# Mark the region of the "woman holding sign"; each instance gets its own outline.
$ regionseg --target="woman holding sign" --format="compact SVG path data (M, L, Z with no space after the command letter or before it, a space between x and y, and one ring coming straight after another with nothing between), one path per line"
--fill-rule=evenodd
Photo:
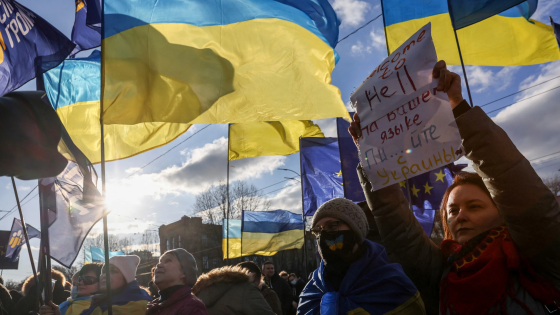
M526 158L520 153L504 131L498 126L478 107L471 108L462 97L460 79L458 75L447 70L445 62L440 60L433 69L433 78L439 79L438 90L448 94L455 119L460 132L466 157L470 159L477 173L460 172L444 196L440 210L446 238L439 247L430 240L410 210L407 201L398 185L390 186L371 193L371 184L364 175L360 165L358 171L369 206L374 216L388 253L396 258L420 291L430 291L423 298L427 305L437 302L428 300L430 296L439 297L439 314L546 314L557 312L560 299L560 207L551 192L543 183ZM357 144L361 134L360 118L356 114L349 130Z

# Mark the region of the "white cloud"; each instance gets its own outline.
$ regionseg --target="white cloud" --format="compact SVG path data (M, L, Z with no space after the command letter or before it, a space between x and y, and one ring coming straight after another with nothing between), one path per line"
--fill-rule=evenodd
M386 45L385 34L382 28L377 28L376 32L376 28L373 28L370 33L370 37L372 41L371 47L375 48L376 50L381 51L386 50Z
M538 3L537 9L536 11L531 18L532 19L539 21L546 24L547 25L549 25L549 16L554 16L554 15L550 13L552 12L554 8L558 7L558 3L557 0L540 0Z
M337 137L337 131L336 118L328 118L330 119L325 119L313 120L313 122L321 128L321 130L325 136L326 137Z
M536 96L535 95L548 90L558 85L558 81L554 80L520 93L515 100L535 96L528 100L510 106L500 112L494 119L508 134L517 147L529 160L558 151L560 145L560 126L559 122L560 112L560 107L555 105L560 97L560 90L556 90ZM541 67L541 73L537 76L532 76L526 79L520 84L519 89L523 89L560 75L560 62L552 62ZM534 161L533 166L542 177L554 174L560 166L554 163L543 163L539 161Z
M333 9L336 11L337 15L341 21L341 27L354 27L358 26L365 21L365 15L370 11L371 5L365 1L355 0L333 0L332 5Z
M130 174L135 173L140 171L142 169L139 167L132 167L127 169L124 171L128 174Z
M501 91L508 87L512 82L514 75L521 67L504 67L498 71L494 72L486 67L484 68L480 66L469 66L467 69L467 73L469 81L470 86L474 88L477 87L473 92L479 93L488 89L488 88L492 88L497 91Z
M271 202L271 210L285 210L301 214L302 209L301 196L301 187L299 183L292 182L294 183L289 183L273 197L269 198Z
M371 47L365 47L361 41L357 41L357 43L351 47L351 54L354 56L362 55L365 53L363 52L371 53Z
M168 202L168 204L173 205L179 205L179 203L177 202Z
M169 195L197 194L207 189L214 183L226 177L227 154L227 139L222 137L199 148L191 150L187 155L186 161L180 165L173 165L157 173L145 174L136 174L128 178L108 183L107 201L111 209L122 207L128 208L141 205L142 200L141 196L150 196L157 200ZM244 180L261 177L265 173L271 173L277 168L285 164L286 156L272 156L268 157L248 158L231 162L230 175L230 181Z

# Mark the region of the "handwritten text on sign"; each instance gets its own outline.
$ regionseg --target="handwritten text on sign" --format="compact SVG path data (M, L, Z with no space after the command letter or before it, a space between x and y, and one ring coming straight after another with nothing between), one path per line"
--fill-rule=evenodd
M359 141L360 147L360 162L372 185L374 191L394 183L399 182L455 161L462 155L461 140L446 93L436 91L437 81L432 82L431 71L437 61L437 57L431 35L431 27L430 23L422 28L377 67L351 97L352 102L356 108L361 121L362 137Z

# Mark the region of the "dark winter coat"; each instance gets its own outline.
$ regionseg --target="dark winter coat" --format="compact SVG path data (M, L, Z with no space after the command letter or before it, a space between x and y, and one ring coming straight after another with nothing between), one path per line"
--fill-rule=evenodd
M282 310L280 301L275 291L271 289L263 282L261 282L261 290L260 288L261 293L275 314L280 315L282 314Z
M192 291L205 305L209 315L270 315L274 314L272 310L260 292L257 286L250 282L250 278L247 270L240 267L233 267L228 266L216 269L199 277L196 283L193 287Z
M191 289L189 286L185 286L174 293L166 300L160 303L160 297L147 304L147 308L146 315L208 315L206 308L202 301L191 293Z
M305 280L304 282L301 278L299 279L298 279L295 285L292 285L290 282L289 284L292 291L293 301L297 303L299 301L299 297L304 288L306 284Z
M560 288L560 207L550 190L546 187L529 162L518 150L503 130L478 107L471 108L464 102L455 108L454 112L467 158L471 160L476 171L482 178L501 214L504 219L519 253L527 259L538 274ZM398 185L393 185L372 193L370 184L359 168L358 173L370 208L373 214L384 245L392 258L402 265L406 273L420 290L426 289L432 293L422 297L427 305L438 305L439 287L440 282L449 272L449 268L439 247L430 240L410 210L406 199ZM548 314L541 302L532 297L515 278L515 298L527 305L533 314ZM524 314L527 312L515 301L507 296L506 308L507 314Z
M266 284L273 290L275 291L280 301L282 308L283 313L289 312L293 307L292 303L293 299L292 295L292 291L287 281L282 278L277 274L274 274L268 282L265 278Z
M0 300L1 304L0 311L0 315L7 315L11 314L13 306L13 302L10 294L8 290L4 285L0 284Z

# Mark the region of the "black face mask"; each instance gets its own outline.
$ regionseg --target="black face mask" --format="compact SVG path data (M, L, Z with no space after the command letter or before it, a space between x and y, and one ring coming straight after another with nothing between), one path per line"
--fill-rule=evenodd
M357 243L355 233L351 230L344 230L342 231L330 232L322 231L318 239L319 247L319 253L324 261L328 263L336 261L345 261L352 253L352 251Z

